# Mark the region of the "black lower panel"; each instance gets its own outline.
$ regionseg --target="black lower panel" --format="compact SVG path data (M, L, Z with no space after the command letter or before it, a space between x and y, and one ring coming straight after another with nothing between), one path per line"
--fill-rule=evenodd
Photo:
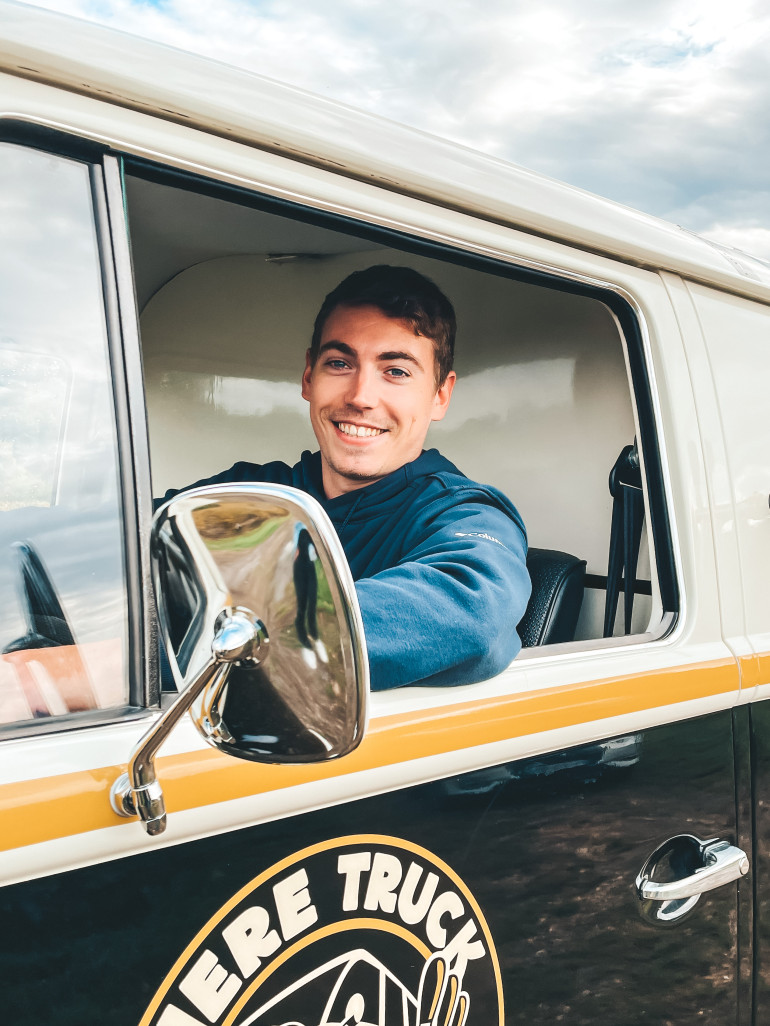
M171 968L196 935L240 889L278 863L311 846L351 835L377 834L400 839L407 846L359 845L293 864L283 874L307 870L307 885L319 917L314 931L342 907L344 882L352 881L345 917L387 915L363 908L375 856L401 858L405 873L413 858L423 886L436 876L435 896L455 888L464 911L436 913L431 934L452 936L472 914L472 895L486 920L502 971L506 1024L715 1023L726 1026L736 1021L736 886L730 885L703 897L687 921L664 930L642 920L632 884L645 859L665 838L681 833L735 839L733 747L730 714L720 714L617 740L519 762L9 888L1 896L0 978L4 1020L15 1025L38 1024L133 1026L139 1022ZM395 996L387 1007L386 1026L412 1026L419 981L434 986L425 916L412 943L402 922L389 950L380 935L370 961L394 974ZM489 1026L495 1014L488 965L473 953L489 945L479 926L465 978L469 1026ZM292 964L284 961L234 1020L238 1026L259 1006L261 993L282 993L286 1009L303 1001L291 992ZM266 1013L254 1024L318 1026L328 987L317 980L306 984L306 992L322 990L303 1019L298 1011ZM222 1023L270 961L265 955L228 1010L211 1018L176 990L165 998L196 1021ZM366 984L350 991L349 1023L378 1019L355 1019L367 998ZM371 861L341 876L340 854L360 852ZM238 974L235 960L225 965L228 950L212 932L208 945L229 973ZM326 939L323 957L330 966L348 944ZM384 873L379 885L384 905L401 894ZM295 973L312 973L314 961L305 948ZM308 899L288 897L299 925ZM416 845L436 856L436 864L408 852ZM274 907L270 926L279 929Z

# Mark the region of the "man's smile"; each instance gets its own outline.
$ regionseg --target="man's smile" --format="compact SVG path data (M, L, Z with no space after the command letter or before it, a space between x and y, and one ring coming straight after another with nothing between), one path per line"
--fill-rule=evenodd
M351 437L363 438L374 437L385 433L386 429L364 425L357 425L351 422L343 421L332 421L337 429L346 436Z

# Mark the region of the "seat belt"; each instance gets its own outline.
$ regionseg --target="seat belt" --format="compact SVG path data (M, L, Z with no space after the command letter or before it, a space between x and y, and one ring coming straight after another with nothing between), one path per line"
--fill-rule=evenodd
M612 637L621 584L623 580L624 606L624 634L630 634L635 590L637 567L644 516L644 506L639 456L635 439L634 444L623 448L609 475L609 489L613 499L604 624L604 637Z

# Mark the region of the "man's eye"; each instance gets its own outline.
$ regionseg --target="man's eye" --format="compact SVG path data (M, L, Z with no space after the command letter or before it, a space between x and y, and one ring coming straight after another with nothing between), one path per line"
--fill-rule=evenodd
M332 369L344 369L347 367L347 363L343 360L338 358L333 358L326 361L326 365Z
M395 378L405 378L409 377L409 373L402 368L394 367L395 368L390 368L387 372L389 375Z

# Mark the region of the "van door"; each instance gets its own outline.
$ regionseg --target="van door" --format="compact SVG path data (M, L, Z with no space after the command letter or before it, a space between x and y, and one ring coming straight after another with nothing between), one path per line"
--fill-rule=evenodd
M688 370L675 318L658 276L351 185L365 231L375 232L366 203L408 207L415 237L390 234L376 246L464 270L475 259L473 233L498 246L494 272L502 282L523 275L513 258L518 247L541 246L552 270L524 283L532 306L558 307L559 298L581 289L594 305L590 325L637 324L616 334L620 367L629 366L649 517L669 516L675 541L651 544L651 562L668 561L684 601L667 606L657 593L671 629L603 642L594 635L564 647L528 652L496 680L458 689L411 689L375 697L371 725L360 748L345 760L323 766L272 767L239 763L207 748L190 727L181 723L158 760L170 827L159 840L110 810L109 791L143 728L131 717L146 716L158 699L131 668L142 664L148 616L134 474L146 489L143 428L134 418L133 443L121 432L138 385L104 341L111 307L129 310L125 275L113 292L128 239L118 231L123 197L101 186L97 164L28 149L13 153L18 195L33 182L32 168L76 167L83 234L76 236L59 191L49 184L17 208L36 211L34 233L28 217L2 251L19 253L22 240L31 248L17 267L25 286L11 285L24 307L62 313L34 332L34 345L66 362L68 350L57 331L96 325L116 401L105 388L77 446L76 468L95 450L103 472L72 500L91 546L43 549L5 570L6 595L23 582L4 657L4 694L13 694L15 714L1 748L3 1001L15 1023L109 1021L117 1024L479 1024L631 1021L690 1023L696 1015L720 1023L743 1022L744 910L735 881L693 900L639 897L639 883L676 883L707 867L715 840L741 845L746 830L735 803L745 795L745 724L731 713L739 687L736 661L722 640L703 456ZM75 264L72 247L88 252L92 302L90 315L73 315L64 306L72 290L36 304L31 299ZM59 512L59 487L45 481L20 488L17 508ZM58 436L56 377L39 399L41 439ZM507 455L516 440L490 433L484 418L466 417L465 438L477 428L491 454ZM58 677L44 655L59 648L78 648L79 667ZM569 351L559 353L560 399L569 408L575 396ZM67 620L67 644L32 646L45 636L43 618ZM88 567L83 590L71 589L62 564ZM99 516L110 510L112 556L103 555ZM31 405L13 407L22 454ZM527 361L514 353L497 380L511 381ZM31 702L20 673L28 671L48 706ZM122 359L136 362L138 340L124 329ZM307 194L324 187L325 173L305 168ZM114 663L97 667L87 645L108 647ZM66 244L52 266L45 263L53 232ZM59 680L76 679L77 707L69 705ZM118 438L119 461L104 458L103 438ZM64 456L52 460L55 482L63 481ZM112 248L99 209L110 206ZM439 218L442 237L454 240L436 257ZM576 309L562 299L562 327ZM32 582L48 579L44 603ZM491 258L472 266L483 279Z
M749 704L754 784L755 850L754 856L756 965L755 982L756 1022L765 1021L770 1010L766 970L770 932L767 910L770 835L765 808L770 769L768 730L770 723L770 595L767 584L767 569L770 564L770 511L768 507L770 472L770 430L765 416L770 375L767 344L770 327L770 308L767 304L718 291L694 282L682 282L678 287L680 305L688 304L697 319L698 331L693 332L691 344L713 377L713 386L700 397L704 423L710 425L712 459L709 468L714 492L715 535L730 573L723 573L723 614L726 638L740 659L743 701ZM746 267L739 258L738 268Z
M740 972L748 966L747 890L732 882L695 902L640 900L636 880L656 850L671 841L648 868L654 883L674 882L700 868L704 843L749 844L748 823L737 818L736 794L747 797L745 722L731 713L738 694L737 661L723 641L704 459L691 376L673 306L658 276L554 247L540 249L541 263L563 260L564 276L535 278L502 257L514 245L536 249L530 240L402 199L350 189L345 213L359 205L358 220L325 219L311 206L272 202L269 189L237 194L134 163L126 180L137 280L143 281L142 327L154 468L163 489L215 470L226 439L230 459L261 459L263 448L291 462L304 441L295 383L306 330L325 293L350 270L378 262L411 264L438 281L455 300L466 334L458 343L459 389L434 442L462 468L507 490L524 512L532 544L572 550L589 559L589 584L575 646L526 652L497 681L443 692L416 688L374 697L369 737L346 765L353 791L326 780L322 800L346 803L270 830L280 840L257 888L272 880L273 865L305 867L309 896L329 892L327 915L377 921L356 940L417 1000L430 961L455 942L470 1022L514 1022L689 1021L695 1011L721 1022L737 1022L750 1011ZM611 508L606 479L616 453L638 435L645 471L650 601L637 594L632 636L604 642L600 626ZM297 981L348 953L348 948L313 948L305 943L301 974L278 946L248 978L236 973L221 1021L252 1021L289 1000ZM214 913L158 989L144 1021L157 1023L172 1008L198 1015L183 987L205 950L214 953L223 980L234 974L227 919L260 904L248 882L225 916ZM158 262L158 230L190 246L189 223L198 224L207 241L170 282L152 285L150 259ZM466 915L443 914L444 935L429 937L431 873L438 898L447 887L441 866L451 869ZM385 924L410 931L425 947L407 970L397 945L375 946ZM377 233L366 202L390 223L415 224L415 236ZM590 281L610 281L631 304L616 303L610 291L580 289ZM301 190L306 195L327 185L322 174L307 174ZM313 875L320 848L332 855L327 877ZM411 923L409 908L425 895L424 916ZM662 610L678 617L667 633L657 626ZM228 222L250 232L248 240L221 231ZM200 423L200 447L190 449L188 431ZM337 929L315 903L319 929ZM499 987L490 984L490 958L500 967ZM437 254L437 235L455 243ZM258 832L260 849L271 844L264 828Z

